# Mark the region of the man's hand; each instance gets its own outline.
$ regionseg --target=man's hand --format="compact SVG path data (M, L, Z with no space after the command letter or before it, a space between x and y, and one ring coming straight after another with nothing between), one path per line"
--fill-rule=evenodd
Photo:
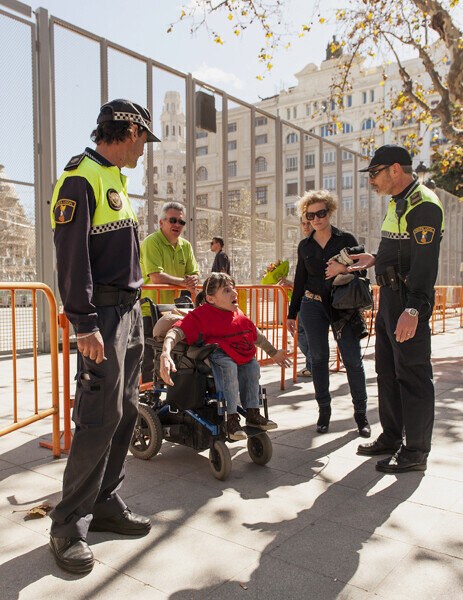
M185 276L184 280L183 281L185 288L189 290L192 294L196 292L196 288L199 282L199 276L196 274L194 274L189 276Z
M293 282L283 277L277 283L282 286L286 288L293 287Z
M177 370L174 362L169 354L162 352L160 358L160 373L161 377L166 384L173 386L174 384L170 376L170 372L176 372Z
M410 315L405 311L403 311L398 320L395 332L396 337L396 341L400 343L407 341L413 338L416 332L418 321L418 316L414 317Z
M287 328L290 333L293 334L296 332L296 320L294 319L287 319Z
M77 345L78 349L83 356L93 361L97 364L101 363L103 360L107 360L104 354L104 343L100 332L98 331L91 335L83 334L81 335L87 337L81 337L81 339L77 333Z
M292 361L288 358L289 354L285 350L281 349L280 348L275 355L271 357L272 361L282 367L288 367L292 365Z
M354 271L358 270L367 269L371 267L375 264L375 257L368 253L363 253L355 255L351 255L350 258L356 261L353 265L347 267L348 271Z

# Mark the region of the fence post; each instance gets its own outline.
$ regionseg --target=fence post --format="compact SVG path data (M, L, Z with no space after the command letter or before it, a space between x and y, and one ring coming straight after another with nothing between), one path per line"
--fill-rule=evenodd
M35 201L37 230L36 235L37 280L45 283L50 287L56 296L57 292L55 284L54 269L54 257L50 219L50 206L55 178L54 142L52 113L52 79L54 75L51 66L52 62L51 58L50 27L48 11L43 8L38 8L37 15L38 80L37 92L38 96L38 117L39 121L37 147L38 161L38 196ZM39 321L42 325L38 332L39 336L38 340L39 352L50 352L50 316L45 296L39 295Z

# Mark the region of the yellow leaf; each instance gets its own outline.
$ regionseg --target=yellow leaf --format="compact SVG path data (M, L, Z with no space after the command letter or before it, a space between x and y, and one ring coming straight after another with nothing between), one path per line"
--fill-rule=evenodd
M257 76L258 81L259 80L262 80L262 77L261 76Z
M382 80L379 85L382 86L385 84L384 80L383 82Z
M230 21L231 20L233 19L233 15L231 14L230 13L228 17Z
M320 18L319 22L322 24L324 23L325 19L324 18Z

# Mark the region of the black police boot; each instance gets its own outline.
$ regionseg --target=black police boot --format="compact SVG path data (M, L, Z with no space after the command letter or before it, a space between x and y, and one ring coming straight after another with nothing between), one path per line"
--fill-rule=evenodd
M425 471L427 467L427 461L426 456L415 454L409 454L402 448L392 456L381 460L376 463L376 470L387 473L398 473L412 471Z
M369 438L371 435L371 429L366 416L366 413L354 412L354 418L357 424L358 428L359 435L362 437Z
M57 563L63 569L72 573L82 574L90 572L93 568L94 560L93 554L85 539L68 537L62 538L50 535L49 545Z
M319 408L319 417L317 423L317 433L327 433L329 429L329 425L331 414L331 406L324 406Z
M88 529L91 531L107 531L124 535L144 535L148 534L151 528L151 522L149 518L133 513L127 507L124 511L114 516L102 518L93 518Z
M373 442L371 442L364 444L360 444L357 449L357 454L361 455L372 456L384 454L392 455L399 449L400 443L396 446L392 446L387 444L382 441L381 436Z

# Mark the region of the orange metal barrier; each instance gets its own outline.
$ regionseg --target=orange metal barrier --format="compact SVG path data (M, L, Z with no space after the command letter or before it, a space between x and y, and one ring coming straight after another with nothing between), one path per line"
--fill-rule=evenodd
M50 288L44 284L34 282L30 283L16 282L0 282L0 290L10 291L11 299L12 350L13 372L13 424L0 429L0 437L49 416L53 416L53 439L52 443L53 455L56 459L60 457L59 433L59 385L57 307L55 298ZM33 344L34 384L34 415L18 421L17 359L16 336L16 319L15 294L17 290L27 290L32 291ZM52 387L52 407L46 410L38 411L38 379L37 356L37 300L36 296L37 290L42 291L47 298L49 307L51 328L50 336Z

